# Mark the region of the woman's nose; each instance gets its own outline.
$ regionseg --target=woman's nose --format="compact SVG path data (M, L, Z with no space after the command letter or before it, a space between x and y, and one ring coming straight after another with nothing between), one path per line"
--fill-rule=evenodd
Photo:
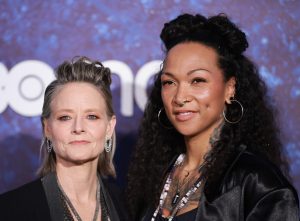
M81 134L79 133L85 132L83 119L82 119L78 117L76 118L75 118L72 130L72 133L77 134Z
M179 85L176 91L176 93L173 100L175 104L181 107L184 106L185 103L190 102L190 100L188 90L184 85Z

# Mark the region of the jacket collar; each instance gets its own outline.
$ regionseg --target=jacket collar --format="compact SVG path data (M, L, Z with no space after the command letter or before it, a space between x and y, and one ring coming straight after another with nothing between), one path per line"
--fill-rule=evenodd
M234 159L233 159L231 164L229 164L228 168L227 168L225 173L224 176L225 178L231 170L235 164L239 159L244 152L246 151L247 147L246 145L242 144L237 148L237 153Z
M60 199L60 194L56 178L56 174L54 173L50 173L41 179L45 192L50 211L50 213L52 220L61 221L65 220L64 219L63 213L64 215L63 207L58 199ZM107 190L107 188L102 180L102 179L104 179L99 176L99 183L100 181L101 190L104 196L105 202L107 205L109 215L111 220L115 221L119 221L120 220L113 202Z

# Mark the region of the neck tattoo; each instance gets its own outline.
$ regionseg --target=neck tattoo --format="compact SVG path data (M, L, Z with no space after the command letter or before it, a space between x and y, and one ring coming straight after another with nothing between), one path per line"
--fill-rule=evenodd
M221 131L225 123L223 122L215 128L210 138L209 139L209 143L211 147L212 147L214 143L220 139L220 137Z

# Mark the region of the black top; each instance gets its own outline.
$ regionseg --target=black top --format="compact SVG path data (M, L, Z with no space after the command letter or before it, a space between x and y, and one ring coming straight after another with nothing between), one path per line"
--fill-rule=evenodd
M222 177L220 181L213 189L214 191L209 195L204 191L200 196L196 217L188 220L211 221L256 221L260 220L269 221L299 221L299 202L297 193L293 186L288 182L279 169L265 158L256 154L248 152L244 146L240 152L232 162ZM153 214L156 208L148 207L142 221L150 221Z
M0 195L0 220L11 221L60 221L58 220L51 220L51 214L44 187L41 179L38 179L22 186L14 190L5 193ZM110 208L114 208L113 211L109 211L113 217L118 217L117 220L123 221L127 220L127 216L124 209L123 205L123 201L120 197L120 192L115 184L111 181L102 178L101 181L103 185L102 186L109 198L111 202L107 202L110 206Z

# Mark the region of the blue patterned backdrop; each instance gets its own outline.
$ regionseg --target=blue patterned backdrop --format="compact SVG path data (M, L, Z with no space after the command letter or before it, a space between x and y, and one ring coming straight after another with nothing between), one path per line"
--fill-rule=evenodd
M262 77L266 80L278 111L285 151L291 163L291 175L296 188L300 191L300 111L300 0L267 0L263 1L241 0L225 0L221 1L205 0L168 0L155 1L145 0L99 1L93 0L79 1L71 0L49 1L23 0L1 0L0 5L0 193L16 187L35 178L35 172L39 165L39 149L41 133L40 112L43 88L53 77L53 68L66 59L70 59L75 55L85 55L105 62L114 72L112 89L114 98L114 105L118 120L117 129L117 150L115 158L119 183L124 186L130 153L136 139L138 126L145 100L145 87L151 83L151 74L163 56L159 34L164 23L183 12L211 15L222 12L228 14L247 34L250 44L247 54L258 64Z

